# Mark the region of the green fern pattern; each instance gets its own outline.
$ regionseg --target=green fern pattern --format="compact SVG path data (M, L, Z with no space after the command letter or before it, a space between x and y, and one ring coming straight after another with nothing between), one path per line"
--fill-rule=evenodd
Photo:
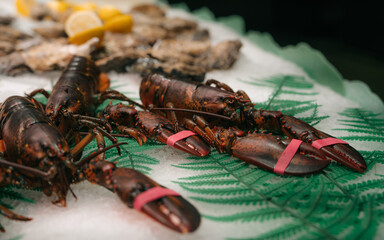
M378 142L383 143L384 141L384 119L379 117L382 115L379 113L375 113L356 108L348 108L339 114L346 118L339 120L344 127L335 129L341 131L345 131L349 133L349 136L343 136L339 138L349 141L353 140L362 141Z
M106 160L116 162L118 167L132 168L140 171L145 174L149 174L152 169L151 166L155 165L159 163L159 161L143 152L161 147L163 146L155 142L149 141L141 146L133 139L122 138L118 138L118 142L125 142L128 144L120 146L122 154L120 156L116 150L111 150L106 152ZM97 145L96 141L89 143L84 150L84 157L94 151L97 151ZM107 139L109 145L111 144Z
M384 183L384 176L379 176L374 180L353 182L353 180L361 180L363 175L349 170L335 163L319 174L303 178L297 177L282 177L251 166L239 160L224 154L213 153L208 157L201 159L189 157L190 162L182 164L175 167L196 171L196 174L189 177L181 178L176 182L185 190L193 194L192 199L198 202L223 206L224 207L244 206L248 208L239 208L238 212L225 215L221 214L202 214L206 219L218 222L257 222L261 223L278 219L291 224L278 226L273 230L261 235L249 236L258 239L284 239L288 238L303 239L333 239L337 238L348 239L362 239L355 236L373 236L377 230L379 216L383 216L382 207L384 203L384 194L381 189ZM382 152L374 154L362 152L368 163L375 162L375 158L384 156Z
M185 190L191 193L191 198L198 203L218 206L222 209L236 207L239 211L226 213L225 210L217 212L209 212L209 207L203 209L203 216L208 220L220 223L248 223L261 224L276 220L284 224L276 224L274 229L261 233L255 232L248 237L232 239L372 239L377 231L379 223L384 221L384 192L382 188L384 181L384 175L376 175L373 179L365 180L364 175L350 170L333 161L328 168L324 169L321 173L305 177L284 177L260 169L243 162L226 154L220 154L214 152L204 159L189 157L188 162L174 166L194 172L190 177L179 178L176 182ZM270 87L274 89L270 97L266 102L256 103L257 107L273 110L279 110L286 114L294 115L305 112L307 117L299 117L312 125L330 116L319 116L316 100L307 99L317 94L313 89L313 84L301 77L291 76L275 76L270 79L246 81L250 84ZM348 129L362 128L380 132L369 131L365 134L371 137L382 136L384 121L380 119L378 115L354 109L348 109L340 115L353 120L342 120ZM373 171L377 163L383 164L384 158L384 151L360 151L366 160L368 167L367 172ZM306 99L304 100L288 100L293 99L292 94ZM363 121L355 119L361 114L365 117Z
M301 119L314 126L324 119L328 118L330 116L318 116L318 109L319 105L317 105L316 101L309 97L314 97L319 94L313 90L314 84L308 81L303 77L299 76L281 75L277 75L266 79L257 79L253 78L250 80L238 80L256 86L273 88L273 92L267 101L259 103L255 103L255 108L262 108L268 110L278 110L287 115L293 116L304 113L311 113L306 117ZM306 100L297 100L298 97Z
M34 203L34 201L26 197L22 194L17 191L18 187L10 185L3 187L0 188L0 205L1 205L11 210L14 208L14 203L18 202L19 201L23 202ZM21 240L22 236L21 236L16 237ZM2 227L1 222L0 223L0 227Z

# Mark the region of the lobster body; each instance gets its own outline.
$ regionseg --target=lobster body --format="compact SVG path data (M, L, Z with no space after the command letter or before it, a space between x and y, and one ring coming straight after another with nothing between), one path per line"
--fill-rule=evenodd
M97 66L88 58L80 56L74 56L69 63L67 67L63 72L54 86L52 92L50 93L43 89L37 89L29 94L30 98L38 93L42 93L47 99L47 104L45 107L45 113L60 130L63 135L65 135L67 140L73 135L76 143L80 142L80 135L77 130L82 126L86 126L97 131L99 135L103 135L107 137L116 144L117 139L110 135L105 129L111 127L105 122L98 118L93 117L95 109L99 103L97 97L98 94L108 88L109 84L109 78L103 73L101 73Z
M95 96L98 92L100 71L91 60L76 55L70 62L65 71L64 71L55 85L48 99L46 110L47 116L56 117L59 113L60 110L83 115L88 115L93 114L95 107Z
M243 110L250 104L236 101L240 97L235 93L216 88L211 87L201 84L196 84L195 82L181 81L166 78L160 75L155 74L143 79L140 88L140 97L143 105L147 107L151 105L159 107L167 107L167 103L172 103L174 108L189 109L214 113L230 117L235 116L237 108ZM192 118L193 114L186 112L176 112L176 113L180 119L187 118ZM244 119L236 119L234 124L244 124ZM215 119L210 119L211 125L215 123ZM229 121L224 123L229 124Z
M232 121L224 121L218 118L207 117L208 121L199 125L206 129L206 124L212 128L216 126L226 127L231 126L235 127L247 132L255 129L267 130L272 133L277 134L283 134L291 138L299 139L305 142L310 143L327 138L333 137L320 131L306 123L296 118L284 115L279 111L272 111L260 109L254 109L249 97L245 92L241 91L234 92L230 87L225 84L215 80L208 80L205 85L192 82L180 81L169 79L157 74L153 74L143 79L140 88L140 97L145 107L174 108L175 110L182 109L187 109L213 113L228 117ZM331 159L335 160L357 171L363 171L367 168L365 161L361 154L348 144L335 144L333 145L322 146L321 151ZM176 111L175 113L179 119L187 119L196 118L195 114L187 111ZM212 137L215 141L209 141L211 144L215 142L215 146L220 150L224 144L219 141L222 137ZM227 150L231 147L226 146Z
M74 172L74 167L71 162L70 150L66 141L59 131L49 119L44 114L36 104L26 98L15 96L11 96L1 106L1 120L0 118L1 137L5 151L4 155L7 160L25 166L35 168L47 173L47 177L44 179L38 178L33 174L27 171L19 170L25 176L29 186L41 187L45 194L51 195L53 190L58 196L58 202L65 206L65 198L69 188L69 183Z
M109 105L105 108L103 113L104 117L117 126L117 127L120 132L128 134L134 137L140 144L146 141L146 136L154 140L167 144L167 140L173 135L175 134L175 127L170 120L158 114L147 111L138 111L131 105L124 105L120 103L115 105ZM205 156L210 153L210 147L197 136L190 136L186 138L178 141L172 146L178 149L196 156Z

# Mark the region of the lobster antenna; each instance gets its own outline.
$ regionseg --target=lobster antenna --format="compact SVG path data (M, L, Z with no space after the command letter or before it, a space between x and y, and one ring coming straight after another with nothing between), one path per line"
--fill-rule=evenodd
M102 153L103 153L112 148L115 147L122 145L129 144L124 142L122 143L117 143L109 146L105 148L92 153L93 154L91 154L75 163L73 164L77 167L81 166L89 161L93 158Z
M111 99L125 101L129 102L129 103L137 106L143 109L146 109L143 105L126 96L119 92L115 90L108 90L108 93L111 94L115 94L115 96L111 97ZM100 100L104 100L109 97L104 98L102 97L101 96Z
M124 96L117 97L114 99L119 100L130 102L129 103L137 106L143 109L146 109L143 105L135 101L134 100L123 95Z
M174 108L152 108L149 110L156 110L173 111L177 111L193 113L209 116L224 119L222 120L233 121L233 119L229 117L213 113L206 112L195 110L188 109Z
M35 168L30 167L18 164L18 163L11 162L6 160L0 159L0 164L2 164L8 166L24 171L26 171L37 176L45 178L49 176L49 174L43 171L39 170Z
M125 134L119 134L111 133L110 135L114 137L118 137L129 138L133 138L129 135ZM80 132L80 135L86 135L90 133L87 132Z

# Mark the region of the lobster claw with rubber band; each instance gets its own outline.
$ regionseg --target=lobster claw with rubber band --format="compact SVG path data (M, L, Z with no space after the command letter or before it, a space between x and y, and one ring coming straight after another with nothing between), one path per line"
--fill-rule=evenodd
M296 139L284 139L270 134L252 133L241 136L235 136L233 129L217 128L213 128L213 132L220 138L222 150L243 161L270 171L280 175L290 175L297 176L315 173L323 169L328 166L330 162L322 152L309 144Z
M356 171L363 172L365 171L367 167L364 159L360 153L346 142L340 139L335 138L327 134L320 131L303 121L291 116L287 116L278 111L255 110L252 114L256 122L259 129L266 129L274 133L283 134L291 138L302 140L304 142L309 143L314 147L322 151L327 157L340 163ZM270 122L274 122L273 126Z
M172 190L163 187L145 175L133 169L127 168L119 168L110 162L97 160L91 161L86 169L92 169L92 172L84 172L87 179L91 182L96 183L105 187L118 195L121 200L128 206L144 213L158 222L175 231L183 233L194 232L198 227L201 220L200 214L195 207L177 193Z
M252 158L252 164L270 169L277 164L276 154L282 152L276 149L284 146L291 153L293 148L281 141L272 139L265 134L257 137L251 136L245 136L245 132L256 130L266 130L271 133L285 136L303 141L293 156L307 152L316 153L309 159L319 167L309 169L307 164L296 174L300 175L309 174L320 170L329 164L329 160L318 161L318 158L325 159L324 155L329 159L334 160L356 171L363 172L366 168L365 160L358 151L343 141L322 132L301 120L293 117L284 115L279 111L255 109L248 95L243 91L234 92L229 86L216 80L209 80L203 84L167 78L159 74L152 74L142 79L140 90L140 97L144 107L157 112L164 112L171 117L173 122L183 122L185 127L197 133L220 152L234 153L232 149L235 143L234 139L248 139L249 146L243 147L241 152L237 155L240 160L248 161L248 157L243 157L249 153L257 151L258 141L264 139L264 148L269 148L262 157L256 153ZM224 137L217 133L216 127L229 129L236 138L231 138L231 144L223 142ZM291 165L296 162L295 158L291 158ZM264 159L269 159L270 163L266 164ZM291 167L287 165L287 170Z
M201 157L208 155L210 152L210 146L200 137L195 133L191 131L180 129L177 124L173 124L170 120L165 117L150 111L137 111L133 105L127 105L120 103L112 105L112 100L104 110L101 116L108 121L111 125L116 126L120 133L134 138L141 145L146 142L148 137L156 141L158 141L190 154ZM116 99L128 101L140 106L141 105L128 98L116 91L110 90L114 95Z

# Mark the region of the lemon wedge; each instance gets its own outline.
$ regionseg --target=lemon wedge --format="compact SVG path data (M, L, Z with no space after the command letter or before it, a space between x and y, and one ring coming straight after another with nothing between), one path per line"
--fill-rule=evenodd
M101 25L100 27L98 27L86 30L78 33L69 38L69 41L74 44L80 45L86 42L92 38L96 37L99 39L99 43L98 45L100 46L103 40L104 34L104 29Z
M118 9L115 7L111 5L105 5L101 7L100 7L97 12L100 18L104 21L106 21L112 18L117 16L122 15L122 12Z
M36 4L34 0L16 0L15 3L15 5L17 13L23 16L30 16L31 11L34 5Z
M120 16L116 16L106 21L104 25L105 30L108 31L122 33L127 33L131 31L133 25L133 21L131 16L129 15L118 15Z

